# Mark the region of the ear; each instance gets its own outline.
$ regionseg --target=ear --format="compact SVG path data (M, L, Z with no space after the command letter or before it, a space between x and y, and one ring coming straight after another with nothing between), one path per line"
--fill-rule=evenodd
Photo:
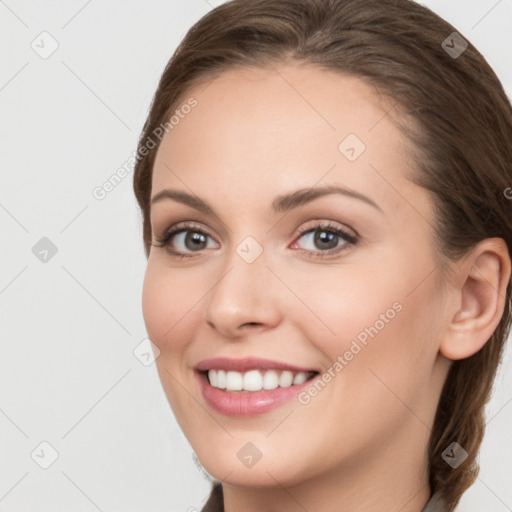
M511 262L507 247L503 239L499 238L489 238L480 242L463 261L461 265L457 290L457 310L449 325L440 347L441 354L450 359L455 360L467 358L479 351L493 334L502 317L506 301L506 289L510 280L511 270Z

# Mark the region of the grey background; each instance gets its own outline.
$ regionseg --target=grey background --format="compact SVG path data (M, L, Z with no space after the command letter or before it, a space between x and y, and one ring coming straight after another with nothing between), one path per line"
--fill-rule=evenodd
M91 193L132 157L157 81L173 51L190 26L218 3L207 0L126 2L88 0L34 2L9 0L0 2L0 230L2 244L0 274L0 512L183 511L200 510L210 486L193 461L191 448L176 424L159 383L154 364L146 366L132 353L146 336L141 310L141 293L145 264L141 235L141 222L132 191L132 172L101 201ZM512 510L511 459L512 388L511 351L507 351L488 410L488 429L480 456L481 472L476 484L466 493L458 510L468 512L503 512ZM512 0L438 0L423 2L448 20L484 54L512 96ZM45 60L30 46L39 44L44 30L58 43L58 49ZM51 449L40 443L48 442L59 456L47 470L40 466L51 461ZM50 48L50 36L44 36L44 49Z

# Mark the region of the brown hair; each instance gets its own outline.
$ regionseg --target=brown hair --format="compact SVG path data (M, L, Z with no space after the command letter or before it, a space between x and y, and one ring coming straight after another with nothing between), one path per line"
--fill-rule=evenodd
M512 107L499 80L483 56L470 43L460 56L448 54L444 41L454 48L454 27L427 8L410 0L233 0L213 9L190 29L165 68L152 102L138 145L139 156L153 132L167 121L190 88L229 68L254 66L263 67L276 63L304 62L363 79L377 91L397 104L402 117L412 121L406 125L394 120L414 146L416 171L411 179L432 193L436 207L435 239L445 261L455 261L481 240L492 237L502 237L512 254L512 216L505 192L512 184ZM483 348L471 357L453 362L439 401L428 449L430 488L444 498L451 512L464 492L476 479L479 469L476 458L485 430L484 406L490 398L494 379L511 325L511 282L507 285L505 310L498 327ZM158 144L153 150L137 158L134 175L134 191L143 214L143 236L147 256L151 245L150 203L152 170ZM455 470L440 455L454 440L468 452L468 458Z

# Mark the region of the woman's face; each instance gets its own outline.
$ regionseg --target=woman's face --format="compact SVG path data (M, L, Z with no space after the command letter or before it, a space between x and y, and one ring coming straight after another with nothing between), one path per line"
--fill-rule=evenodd
M275 70L228 70L207 85L193 87L182 101L196 106L179 110L179 122L165 135L157 153L153 174L151 220L154 244L172 229L185 229L171 237L166 247L151 247L143 291L143 312L149 337L161 352L156 361L160 379L177 421L206 470L215 477L237 485L290 485L336 472L354 474L368 466L390 471L389 456L405 464L424 460L431 424L449 361L437 352L448 320L447 295L433 242L433 205L427 193L406 178L413 165L405 156L406 140L390 121L391 105L379 99L363 81L310 66L281 65ZM244 382L276 389L257 392L213 389L196 367L254 371L247 378L244 371L228 374L230 388ZM237 360L251 357L274 361L276 372L266 375L265 364L229 367L225 360L216 364L204 360L222 357ZM297 374L282 373L284 364L317 372L311 381L286 387ZM210 208L195 208L163 190L189 195ZM341 192L314 194L314 190L338 186Z

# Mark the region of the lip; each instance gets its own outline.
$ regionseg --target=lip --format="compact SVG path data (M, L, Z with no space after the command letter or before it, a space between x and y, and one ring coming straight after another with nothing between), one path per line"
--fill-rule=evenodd
M255 369L262 370L287 370L295 372L319 372L319 370L315 368L310 368L300 367L283 362L255 357L249 357L238 359L223 357L219 357L202 360L196 365L195 369L203 372L212 369L219 369L243 372Z
M194 373L199 382L200 388L204 399L209 406L215 411L228 416L235 417L253 417L267 412L292 399L302 392L306 387L310 386L313 381L322 375L317 374L303 383L287 387L251 392L236 391L230 392L211 386L208 381L205 371L197 369Z

